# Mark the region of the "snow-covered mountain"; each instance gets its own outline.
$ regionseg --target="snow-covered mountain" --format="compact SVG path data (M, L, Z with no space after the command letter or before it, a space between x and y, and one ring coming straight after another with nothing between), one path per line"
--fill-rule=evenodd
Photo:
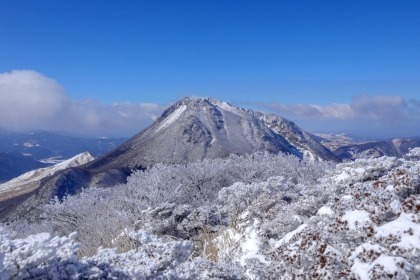
M35 191L40 187L42 180L54 175L61 171L72 167L76 167L84 164L94 159L88 152L84 152L69 159L55 165L30 171L25 173L20 176L0 185L0 211L1 215L2 215L9 210L7 208L14 204L13 198L26 195Z
M122 138L91 138L69 135L62 133L47 131L20 132L5 130L0 128L0 183L10 180L28 171L52 165L61 162L85 151L89 151L95 158L101 155L127 140Z
M345 279L420 279L420 148L415 148L402 159L388 157L355 160L333 166L324 162L315 162L310 165L291 156L259 154L253 156L216 159L182 165L157 165L147 172L135 173L126 185L114 188L97 188L87 189L79 195L70 197L61 203L53 203L44 207L44 219L28 227L23 221L0 226L0 279L48 278L67 279L79 278L90 279ZM210 183L214 196L198 196L196 185L198 181ZM177 185L184 181L184 188ZM263 168L270 172L260 172Z
M92 186L101 186L106 187L125 182L126 178L135 170L148 168L158 163L186 163L204 159L227 157L231 154L243 155L261 151L275 154L281 152L313 160L339 160L329 150L316 141L314 136L304 131L292 122L275 115L269 115L236 107L224 102L208 98L184 98L171 106L149 127L128 141L93 161L80 167L65 170L43 181L41 185L44 203L49 201L53 195L58 195L60 199L69 192L74 193L84 188ZM27 207L33 207L33 202L29 202Z
M92 163L90 167L94 169L101 169L120 168L125 165L130 168L147 167L159 162L170 163L182 163L209 158L225 157L231 154L246 154L258 151L266 151L274 153L283 152L295 155L299 157L307 157L318 160L338 160L331 152L323 146L310 134L304 131L292 122L275 115L267 115L262 113L235 107L227 103L208 98L184 98L168 108L152 125L130 140Z
M352 159L352 160L360 158L372 158L384 156L402 157L411 149L416 147L420 147L420 138L399 138L391 140L378 141L346 146L337 149L334 152L339 158L344 159Z
M0 184L14 178L24 173L35 169L49 166L49 164L37 161L18 153L12 153L0 152Z

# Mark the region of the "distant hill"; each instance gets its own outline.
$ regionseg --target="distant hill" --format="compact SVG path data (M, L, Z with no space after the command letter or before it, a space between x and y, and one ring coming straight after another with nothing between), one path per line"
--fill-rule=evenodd
M127 139L123 138L92 138L72 136L62 133L43 131L25 132L27 133L8 131L0 128L0 152L20 154L32 159L40 161L50 161L55 162L67 159L83 152L88 151L95 157L101 155L122 143Z
M123 138L115 139L109 138L94 138L78 137L54 132L42 131L29 132L25 133L8 131L0 128L0 182L5 182L26 172L35 169L44 167L61 162L83 152L87 151L96 157L105 153L125 141Z
M315 133L315 135L320 143L331 150L332 151L334 151L341 147L348 146L370 142L374 141L372 140L364 139L343 133Z
M373 158L383 156L399 157L403 157L411 148L420 147L420 137L415 137L413 138L399 138L391 140L378 141L346 146L337 149L334 152L339 158L344 159L348 159L352 160L360 158Z
M39 168L45 167L51 165L49 164L40 162L17 153L8 153L0 152L0 183L7 181L20 175L28 171Z

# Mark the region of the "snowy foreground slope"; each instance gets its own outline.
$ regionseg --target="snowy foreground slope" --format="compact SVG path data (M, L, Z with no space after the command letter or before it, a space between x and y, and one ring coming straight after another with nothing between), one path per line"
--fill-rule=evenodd
M199 162L186 166L159 166L147 172L133 174L126 185L122 185L113 190L107 189L88 190L79 195L45 207L42 225L24 225L23 222L0 227L0 279L46 278L69 279L206 279L420 279L420 149L415 149L404 159L385 157L339 164L333 167L294 161L291 156L254 156L243 159L237 157ZM194 186L206 187L205 182L210 182L216 192L213 197L196 197L197 203L183 195L183 188ZM164 182L171 182L175 194L166 197L156 189L154 193L148 189L142 193L138 187L144 184L152 184L157 180L159 188L165 188ZM225 187L220 181L219 166L238 181ZM199 169L207 179L191 185L187 184L200 176ZM99 243L102 247L88 254L87 247ZM197 194L191 188L186 193ZM48 230L52 233L35 233ZM79 215L74 220L71 215ZM228 176L221 179L229 181Z

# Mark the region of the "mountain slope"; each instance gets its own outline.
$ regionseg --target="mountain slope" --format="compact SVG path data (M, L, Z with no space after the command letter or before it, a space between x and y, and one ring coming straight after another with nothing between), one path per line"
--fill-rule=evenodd
M42 181L58 173L59 172L72 167L77 167L95 159L87 152L86 152L55 165L30 171L20 176L0 185L0 216L3 216L10 211L10 209L14 207L16 201L15 198L19 197L23 197L36 191L42 185Z
M265 114L258 112L248 110L248 112L256 116L260 119L270 128L275 132L281 135L290 143L303 153L306 158L313 160L326 160L339 161L338 157L337 157L328 149L324 146L318 141L316 136L309 133L303 130L299 127L293 122L285 119L279 116L272 114Z
M244 154L259 151L266 151L274 153L283 152L290 153L302 157L302 153L288 142L283 136L275 132L256 116L246 111L212 99L196 99L184 98L167 109L151 126L122 145L90 164L89 167L99 171L126 165L130 168L147 167L159 162L172 163L183 163L208 158L225 157L232 153L237 154Z
M0 152L0 183L7 181L20 175L25 172L38 168L46 167L48 164L40 162L24 156L20 154L12 153L8 153Z
M245 155L260 151L272 153L284 152L302 158L306 156L314 160L333 160L337 159L330 151L317 142L313 136L299 128L294 123L277 116L260 113L235 107L223 102L208 98L200 99L184 98L168 108L152 125L125 143L115 148L97 159L79 167L65 170L42 181L40 188L43 193L44 203L49 201L54 195L62 196L70 189L72 194L86 187L93 186L107 187L120 183L124 183L133 170L145 169L158 163L179 163L183 164L207 158L227 157L231 154ZM23 208L31 208L34 202L28 201Z

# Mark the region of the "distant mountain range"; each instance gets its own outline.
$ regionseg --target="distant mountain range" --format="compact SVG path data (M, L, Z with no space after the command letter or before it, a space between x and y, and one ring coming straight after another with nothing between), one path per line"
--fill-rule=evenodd
M77 193L82 189L92 186L107 187L124 182L133 171L145 169L158 163L185 163L210 158L226 157L231 154L244 155L259 151L273 153L283 152L294 155L300 158L315 161L333 161L338 162L342 159L351 159L369 155L381 154L390 155L396 151L401 156L409 147L420 146L418 140L391 141L392 147L379 142L371 143L350 142L352 138L341 135L334 137L316 136L301 129L295 123L279 116L236 107L224 102L208 98L184 98L171 106L150 126L129 140L94 160L83 165L58 171L40 180L35 192L16 203L16 198L4 202L9 212L13 210L15 215L26 215L38 206L47 202L56 194L60 199L67 194ZM16 142L18 147L24 147L33 152L35 147L44 148L44 141L29 141L25 138L23 142ZM99 149L116 145L115 140L98 139L87 142ZM63 138L64 144L73 145L72 141L76 141L75 149L83 146L81 140ZM322 143L334 143L334 152L325 147ZM341 148L337 139L341 139L341 145L352 144ZM91 148L84 146L86 150L96 152ZM52 151L49 156L55 156ZM5 214L0 211L0 217Z
M17 153L8 153L0 152L0 183L7 181L20 175L28 171L39 168L45 167L51 165L49 164L40 162L36 160L26 157L21 154Z
M420 137L398 138L386 140L372 140L359 138L342 133L338 134L324 134L318 133L316 136L318 141L329 149L341 160L353 160L362 158L366 159L384 156L395 157L403 157L411 148L420 147Z
M360 158L372 158L384 156L398 157L402 157L412 148L416 147L420 147L420 137L415 137L411 138L398 138L391 140L377 141L358 144L340 147L333 152L342 159L348 159L352 160Z
M45 131L39 131L23 133L17 132L11 132L0 128L0 183L11 179L31 170L48 166L61 162L83 152L88 151L95 157L103 154L125 141L127 139L90 138L71 136L65 134Z
M374 142L374 140L370 139L361 139L361 138L346 134L347 133L315 133L315 135L320 143L329 149L333 152L339 148L346 146L361 144L369 142Z

